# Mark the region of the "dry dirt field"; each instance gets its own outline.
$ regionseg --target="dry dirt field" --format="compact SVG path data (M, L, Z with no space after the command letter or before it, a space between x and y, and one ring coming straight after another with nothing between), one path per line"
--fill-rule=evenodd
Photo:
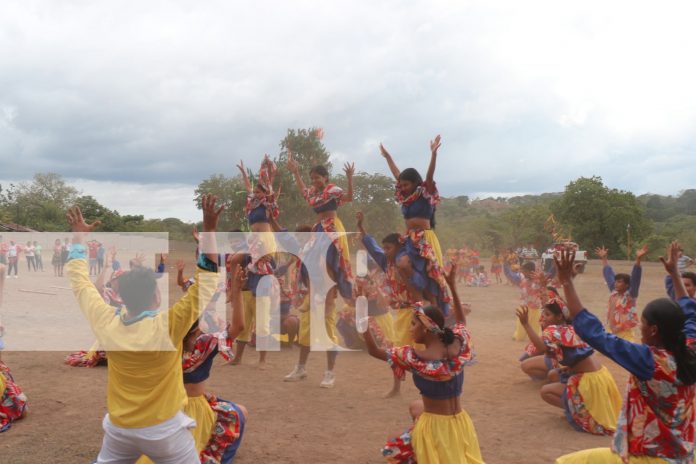
M343 353L338 357L336 387L330 390L319 389L325 362L323 353L312 353L308 366L308 379L298 383L285 383L281 380L295 364L299 350L295 347L268 354L269 364L265 371L255 368L256 354L248 350L241 366L227 366L218 358L209 383L209 390L246 406L250 412L246 434L237 459L237 463L381 463L380 447L387 436L408 426L408 403L417 397L417 391L408 379L399 398L387 400L380 398L390 387L391 375L387 365L369 357L365 352ZM540 384L527 379L519 369L517 359L525 344L511 340L518 293L517 288L506 285L494 285L488 288L461 288L462 298L474 308L469 320L479 362L466 370L463 404L475 423L485 461L492 464L550 463L561 454L589 447L608 446L610 439L576 432L564 420L561 411L545 404L538 395ZM67 352L6 352L2 356L27 394L30 402L30 415L0 436L0 463L87 463L97 456L102 435L101 422L105 412L106 368L71 368L62 363ZM599 262L593 260L577 281L580 294L586 306L604 317L608 293L602 278ZM19 287L45 288L68 285L66 279L55 278L48 268L45 272L9 280L5 307L12 305ZM660 264L646 263L639 305L663 295L663 270ZM627 374L611 362L603 358L623 391ZM44 311L58 311L62 302L72 298L68 290L51 297L55 304ZM630 272L630 262L614 262L616 272ZM174 272L173 261L177 254L191 256L179 246L170 259L170 272ZM178 289L171 289L172 298L177 295Z

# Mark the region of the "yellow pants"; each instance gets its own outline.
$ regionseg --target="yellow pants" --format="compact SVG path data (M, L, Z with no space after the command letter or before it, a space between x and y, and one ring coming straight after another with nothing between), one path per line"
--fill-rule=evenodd
M252 292L247 290L242 292L242 296L244 307L244 313L245 329L237 336L237 341L249 343L251 340L255 325L256 317L256 299L253 295Z
M418 417L411 433L411 441L417 463L438 464L483 464L478 440L474 426L469 416L464 410L454 416L433 414L425 412Z
M195 441L196 448L199 453L205 448L209 441L217 419L215 412L211 408L205 396L201 395L196 397L188 397L188 403L184 409L184 413L196 421L196 426L191 431ZM142 456L135 464L154 464L147 456Z
M540 310L536 308L529 307L529 314L528 319L529 323L532 328L537 334L541 334L541 327L539 322L540 314ZM523 341L528 339L528 335L525 329L520 322L518 318L516 318L516 325L515 330L513 335L513 339L517 341Z
M555 464L623 464L619 455L613 453L610 448L594 448L580 451L563 456L556 459ZM663 459L659 458L643 456L629 456L629 464L664 464L668 462Z
M393 330L394 334L393 341L394 346L400 346L413 345L414 341L412 337L410 329L414 313L413 309L409 307L395 309L395 312L393 318Z
M311 336L310 331L311 319L309 303L309 297L306 297L302 305L299 309L300 315L300 324L298 341L300 345L307 347L311 346L311 340L313 339L320 343L323 339L322 334L316 334ZM336 309L335 304L325 309L325 328L328 339L338 346L338 337L336 331Z

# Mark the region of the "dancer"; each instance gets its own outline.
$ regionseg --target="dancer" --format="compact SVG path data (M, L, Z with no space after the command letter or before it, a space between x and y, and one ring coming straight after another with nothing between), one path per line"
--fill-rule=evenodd
M348 184L347 192L334 184L329 183L329 172L324 166L318 165L313 167L310 171L311 186L306 188L299 167L288 148L288 168L294 176L298 188L307 202L316 214L317 221L312 228L312 232L327 233L331 240L326 257L326 265L330 278L337 284L339 292L343 299L352 306L353 297L352 290L353 280L347 236L342 222L337 214L338 207L353 200L353 177L355 170L354 164L346 163L344 169ZM310 256L321 248L310 245L307 248L307 253L302 260L319 262L323 257Z
M449 311L450 298L444 275L442 253L438 239L433 229L435 225L435 212L440 200L434 177L438 149L441 145L441 139L438 134L430 143L431 155L429 167L424 181L417 169L411 168L400 171L391 156L380 143L380 150L396 180L396 200L400 204L407 231L403 238L407 255L400 259L397 266L412 294L417 294L417 301L427 301L441 308L446 317Z
M255 328L264 328L256 332L257 346L259 341L270 337L270 322L269 318L271 303L269 296L257 296L258 284L263 277L274 274L276 267L274 256L277 247L268 218L278 218L279 210L276 200L277 196L273 189L273 182L277 171L277 167L266 154L253 187L242 161L237 167L242 175L247 193L247 198L245 208L246 216L252 233L249 237L248 245L249 254L238 254L231 258L230 265L242 264L247 269L248 275L246 286L243 293L246 327L237 339L236 348L236 358L233 364L241 363L246 345L250 342ZM259 348L259 368L265 369L267 351Z
M300 350L298 362L290 373L284 377L284 382L295 382L303 380L307 377L306 366L311 349L312 337L317 338L311 334L311 308L310 277L305 261L307 250L311 251L313 241L311 237L302 247L275 219L271 219L271 224L275 232L285 232L280 237L281 243L286 250L299 250L299 257L294 258L295 264L289 267L294 272L290 280L293 287L291 291L292 304L298 311L300 315L298 339ZM339 291L337 283L329 289L325 297L324 316L324 328L327 340L333 344L332 348L326 350L327 367L320 388L334 388L336 376L334 371L338 352L336 347L338 347L336 301ZM295 231L306 234L312 232L312 227L306 226L299 226ZM311 259L317 259L316 253ZM329 263L327 258L327 268Z
M370 334L366 333L365 337L370 355L378 359L388 362L397 376L404 377L406 372L412 372L414 383L421 393L422 401L411 405L415 422L413 427L399 437L389 440L383 450L383 455L388 462L397 463L458 464L476 464L483 463L475 430L469 415L462 409L460 400L463 384L463 367L472 363L474 356L470 334L467 329L465 315L456 290L456 265L446 277L451 292L456 323L452 329L445 327L444 314L439 308L432 306L414 308L412 331L415 341L426 345L422 351L410 346L397 347L384 351L379 348Z
M622 399L614 380L607 368L603 366L594 354L594 350L578 337L572 326L567 323L564 314L567 310L563 301L559 298L554 298L545 303L542 313L542 326L543 330L541 338L533 329L528 320L528 308L522 306L517 312L518 318L538 352L545 354L544 358L553 366L551 382L543 386L540 392L542 399L553 406L563 409L567 420L576 430L599 435L613 435L620 410Z
M688 271L680 272L681 278L685 287L687 294L690 298L694 298L696 295L696 273ZM665 278L665 286L666 292L671 299L675 300L674 285L671 275L667 275Z
M0 433L7 431L12 426L13 422L26 416L28 411L27 406L27 398L20 387L16 384L9 368L2 360L0 356ZM0 264L0 308L2 307L4 286L6 273L6 268L4 264ZM0 354L4 347L4 343L2 339L4 332L4 327L0 318Z
M646 245L636 252L636 260L631 275L621 273L616 275L608 262L608 250L604 247L599 247L595 251L602 261L604 278L611 294L609 299L607 313L607 325L610 332L619 337L632 342L636 342L635 329L639 323L636 306L636 302L638 297L642 274L641 259L649 251Z
M184 387L187 393L188 401L183 412L197 422L193 433L201 464L228 464L232 463L242 440L248 415L246 407L222 399L208 392L206 387L215 355L220 354L228 363L233 357L232 347L235 337L244 330L244 311L241 290L247 274L237 265L232 271L234 276L230 292L231 298L228 317L231 322L224 331L216 333L203 333L197 320L184 338L182 363ZM143 457L136 464L151 463L150 459Z
M495 284L503 284L501 277L502 270L503 264L503 259L500 253L495 252L491 259L491 265L490 270L491 274L495 276Z
M541 313L540 309L542 305L541 299L544 292L544 287L534 278L536 270L534 262L526 262L521 267L521 272L512 271L509 261L504 263L503 268L505 274L511 284L518 286L520 293L520 305L529 308L529 320L533 329L537 334L541 333L541 327L540 323ZM517 341L522 341L528 338L526 329L520 323L519 319L516 319L516 327L512 338Z
M556 464L639 463L694 463L694 400L696 393L696 355L687 345L687 338L696 338L696 301L688 298L677 268L678 242L672 242L668 248L667 258L660 258L666 270L674 279L678 303L666 298L656 299L646 305L641 316L641 344L633 343L607 333L598 318L584 308L574 287L571 276L576 253L564 251L555 261L575 330L584 341L629 371L630 376L626 395L613 439L612 448L591 449L570 454L557 459Z
M189 430L195 426L195 422L181 411L187 397L181 380L183 374L181 360L183 339L214 292L217 282L217 256L214 234L222 207L216 208L216 197L206 194L202 201L204 233L202 237L207 254L200 254L196 282L182 299L166 312L157 310L160 300L154 272L150 269L137 266L119 277L119 292L126 306L116 317L112 307L105 303L89 278L86 258L85 235L93 230L98 223L86 224L79 207L72 208L67 217L74 234L73 243L66 268L76 299L101 344L109 350L107 397L107 414L103 422L104 436L101 450L97 459L97 463L134 462L141 455L146 455L156 462L181 463L193 463L199 460L193 437ZM146 347L157 351L142 351Z

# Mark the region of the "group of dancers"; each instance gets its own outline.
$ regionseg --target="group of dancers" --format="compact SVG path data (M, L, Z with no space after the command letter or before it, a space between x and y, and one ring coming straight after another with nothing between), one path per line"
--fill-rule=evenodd
M324 165L309 170L310 185L288 149L288 165L299 191L316 215L316 223L298 231L326 234L331 240L325 256L317 256L316 235L301 244L281 226L277 191L273 185L277 167L267 156L252 183L243 164L239 164L248 194L245 210L251 232L243 251L219 255L215 238L221 208L212 194L202 196L203 222L194 277L185 279L183 263L178 263L178 283L185 295L169 309L161 312L157 280L159 270L143 266L141 256L106 279L103 271L94 285L88 275L88 235L99 223L87 224L78 207L70 210L67 218L74 234L65 267L73 292L98 341L85 357L102 351L109 371L104 436L97 462L232 463L243 438L249 415L246 407L217 397L205 387L217 353L230 363L238 362L255 335L257 345L275 335L263 330L271 303L266 276L279 276L281 300L281 330L301 345L298 362L284 380L305 380L311 342L312 262L323 262L331 284L323 305L326 334L335 347L328 350L322 388L333 388L338 350L339 297L349 315L354 314L357 297L367 297L369 321L363 339L370 355L389 364L394 381L390 396L398 392L407 371L422 397L409 406L413 423L402 435L389 438L381 453L391 463L484 463L473 422L460 403L465 369L476 358L466 320L470 310L458 297L456 265L446 266L433 228L439 197L434 178L440 136L430 142L431 158L425 179L415 168L400 170L386 148L379 149L396 181L396 194L405 222L405 229L378 240L367 233L362 212L355 217L361 241L371 259L367 275L353 275L345 228L336 211L352 198L353 164L346 164L347 191L333 184ZM648 249L639 250L632 275L614 274L606 260L606 250L598 249L610 291L608 330L582 304L573 284L576 273L572 248L556 253L554 272L546 274L527 261L517 271L505 260L498 261L509 280L520 287L521 301L514 338L529 341L520 364L529 377L546 381L540 395L548 404L564 409L569 423L579 431L614 437L611 448L591 450L560 457L557 463L693 463L696 377L696 329L695 280L678 270L679 244L673 242L662 261L668 274L665 283L671 297L651 301L639 316L636 304L641 275L640 262ZM26 412L26 400L1 362L0 431ZM626 395L622 398L609 371L594 353L596 349L631 373ZM219 295L226 295L227 325L203 317ZM281 256L288 249L301 250L295 258ZM217 272L226 267L226 281L221 286ZM262 367L266 352L259 350ZM640 325L640 343L634 336ZM300 317L289 314L294 307Z

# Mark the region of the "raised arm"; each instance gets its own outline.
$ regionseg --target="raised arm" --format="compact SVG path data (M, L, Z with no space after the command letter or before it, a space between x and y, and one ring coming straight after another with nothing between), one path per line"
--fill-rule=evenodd
M237 167L240 171L244 182L245 188L248 194L251 194L253 190L250 181L245 167L243 161L241 161L237 166Z
M85 245L86 235L94 229L100 223L86 224L79 207L73 207L68 211L67 218L73 232L73 242L67 263L65 267L73 291L81 310L88 320L92 329L98 337L102 328L114 317L113 307L107 304L100 293L89 278L87 262L87 250Z
M575 256L575 251L562 251L560 257L554 257L559 279L563 287L568 309L576 332L583 340L595 349L606 355L640 379L645 380L652 378L654 370L654 361L651 350L645 345L631 343L606 332L599 319L584 308L574 287L573 280L573 268Z
M660 260L671 278L674 290L674 298L677 300L688 296L686 289L678 269L678 257L679 243L676 241L672 241L668 246L666 252L666 257L660 257Z
M386 272L387 268L387 260L386 255L381 247L379 246L374 238L366 233L363 223L364 219L364 215L361 211L356 213L357 227L360 233L362 242L365 247L367 252L383 271Z
M387 352L379 348L374 340L373 336L370 330L367 330L364 335L364 339L368 350L368 352L371 356L375 358L383 361L387 361L388 357Z
M636 260L631 273L630 295L634 298L638 298L641 283L642 275L641 259L648 253L648 249L647 245L645 245L639 249L636 254Z
M353 178L355 170L354 163L345 163L344 167L344 171L346 175L348 184L348 190L343 193L342 200L345 203L353 201Z
M450 289L452 296L452 305L454 312L456 322L466 324L466 315L460 300L456 286L457 264L452 264L451 268L445 275L445 279Z
M209 194L204 194L202 199L203 219L203 232L200 236L201 252L198 257L198 268L195 273L194 282L186 293L169 311L169 328L170 336L175 345L179 344L202 311L210 302L218 285L218 255L215 235L220 214L224 208L216 206L217 197Z
M529 308L526 306L521 306L516 310L516 314L521 324L524 328L530 340L535 347L538 353L542 354L546 353L548 349L541 338L529 323Z
M425 182L428 189L432 189L434 185L434 175L436 166L437 152L441 145L441 138L439 134L434 138L436 139L430 141L431 157L430 162L426 176Z
M288 169L293 175L297 186L301 193L304 193L306 187L302 179L299 169L299 165L294 159L290 150L288 148L288 159L287 163Z
M185 289L185 285L186 281L184 277L185 264L183 260L179 259L176 264L177 268L177 286L179 286L183 291L187 291Z
M613 292L615 284L615 274L608 262L608 250L604 247L599 247L595 249L595 252L602 262L602 266L603 276L606 284L610 292Z
M398 181L401 172L396 165L391 155L381 143L380 145L380 152L387 162L389 168L396 181Z
M228 321L231 321L228 328L228 338L232 339L236 339L238 335L244 331L245 327L244 310L244 306L242 294L242 289L244 286L246 278L246 274L239 265L236 265L232 270L234 277L232 281L231 296L229 310L232 314L228 314Z

